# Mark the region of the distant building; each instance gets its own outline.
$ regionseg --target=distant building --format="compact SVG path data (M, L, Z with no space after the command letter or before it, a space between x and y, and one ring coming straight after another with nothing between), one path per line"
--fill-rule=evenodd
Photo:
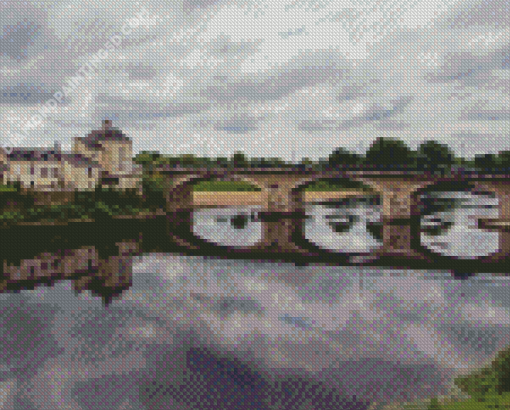
M141 169L132 162L132 142L118 129L111 127L111 121L104 121L102 130L92 131L88 136L81 138L75 138L72 152L62 152L59 142L55 142L54 148L13 148L9 154L2 149L0 155L0 176L3 183L11 181L19 181L24 188L33 188L37 190L57 190L61 189L92 190L99 184L118 187L120 189L139 188L141 179Z

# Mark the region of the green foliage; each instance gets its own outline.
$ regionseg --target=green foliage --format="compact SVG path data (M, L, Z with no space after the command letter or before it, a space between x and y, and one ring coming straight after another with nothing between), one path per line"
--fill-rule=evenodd
M229 164L229 159L226 157L217 157L216 159L212 160L211 161L211 165L217 167L227 167Z
M502 395L488 395L480 397L457 401L453 401L439 405L439 403L431 400L427 409L428 410L436 409L445 410L492 410L499 409L501 410L510 408L510 394L507 393ZM409 410L415 410L422 409L425 407L418 404L405 404L402 409ZM432 406L436 406L437 403L438 407L430 407Z
M134 162L138 164L143 165L154 163L156 161L161 158L161 154L158 152L143 151L138 154L134 157Z
M236 167L247 167L248 165L248 160L245 155L245 154L239 151L237 151L233 154L232 158L232 162L235 168Z
M498 168L499 164L499 160L497 155L493 154L482 154L484 155L476 154L475 157L474 161L475 165L477 168L488 169L493 169Z
M373 165L389 166L396 165L406 165L410 166L415 165L416 159L416 153L409 148L404 142L398 139L379 137L374 142L366 153L365 163Z
M146 206L152 209L157 208L165 208L166 202L164 191L165 178L161 176L151 176L145 175L142 180L142 186L145 206Z
M450 168L455 162L455 157L450 148L446 145L433 140L429 140L420 145L417 152L417 165L422 169L428 169L435 170L439 168Z
M432 398L434 399L431 399L429 406L428 405L427 410L441 410L441 406L440 406L437 398Z
M316 182L309 185L305 188L305 191L333 191L356 190L365 190L370 191L370 188L366 186L360 182L350 180L336 179L326 179L324 180L319 180Z
M509 168L510 166L510 151L501 151L498 153L498 157L499 163L502 167Z
M261 191L261 189L247 182L243 181L219 181L206 181L200 182L193 186L193 190L196 192L233 192L237 191L248 192L254 192Z
M0 215L0 222L8 222L13 223L21 221L24 219L24 215L20 212L12 211L8 212L5 212L1 214Z
M329 157L329 163L331 166L344 165L348 166L351 165L356 165L362 163L362 157L359 155L351 152L339 146Z

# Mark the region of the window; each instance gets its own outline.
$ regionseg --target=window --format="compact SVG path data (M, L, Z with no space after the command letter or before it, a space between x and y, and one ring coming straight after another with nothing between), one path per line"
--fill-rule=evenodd
M33 175L35 175L35 170L34 166L31 166L30 170L30 174Z
M92 169L90 166L88 169L88 178L92 178L93 176Z
M41 168L41 178L47 178L48 176L48 168Z
M58 178L58 168L53 168L52 170L53 178Z

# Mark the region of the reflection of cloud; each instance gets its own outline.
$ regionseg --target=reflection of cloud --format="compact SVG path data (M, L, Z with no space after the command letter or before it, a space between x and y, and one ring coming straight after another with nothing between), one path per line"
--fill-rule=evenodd
M508 343L510 322L507 310L486 299L481 305L468 304L448 293L444 282L424 280L419 272L391 276L375 269L346 268L311 266L296 271L293 265L233 264L227 261L211 261L196 257L182 257L159 254L144 256L134 264L133 287L106 310L99 306L90 311L92 301L80 300L78 308L70 303L57 319L50 322L61 355L44 359L37 368L32 368L27 387L38 394L23 393L37 408L74 409L124 408L137 409L184 404L178 391L198 388L195 382L199 379L202 388L221 402L247 394L246 385L254 387L246 408L265 409L257 397L264 392L275 398L277 382L292 374L304 381L321 385L340 396L357 396L360 400L391 401L420 398L445 392L454 374L464 372L487 360ZM60 305L68 298L61 293L52 296L54 288L45 288L36 300ZM307 276L305 284L292 285L282 279L289 274ZM227 394L214 390L220 377L223 386L230 386L233 390ZM193 406L205 408L209 399L196 397ZM336 298L324 298L329 290ZM71 294L71 286L64 288ZM137 390L141 395L130 395Z
M10 380L8 381L4 381L0 382L0 408L7 409L14 408L14 399L17 392L17 384L18 384L16 380Z

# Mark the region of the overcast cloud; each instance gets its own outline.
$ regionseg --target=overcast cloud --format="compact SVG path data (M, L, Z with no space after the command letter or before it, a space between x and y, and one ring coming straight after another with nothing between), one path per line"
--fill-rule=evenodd
M70 148L73 137L82 136L99 127L102 119L109 118L132 138L135 152L155 149L168 154L187 153L227 156L240 149L250 156L278 156L284 159L326 157L336 146L364 152L376 137L398 137L414 148L426 139L442 141L464 156L510 149L510 4L508 0L391 0L356 2L342 0L156 0L107 3L97 0L29 0L25 3L9 0L0 2L0 145L9 146L27 121L97 53L113 35L120 35L124 24L145 9L148 17L99 63L98 68L36 128L28 130L28 137L20 146L46 146L59 139L64 148Z

